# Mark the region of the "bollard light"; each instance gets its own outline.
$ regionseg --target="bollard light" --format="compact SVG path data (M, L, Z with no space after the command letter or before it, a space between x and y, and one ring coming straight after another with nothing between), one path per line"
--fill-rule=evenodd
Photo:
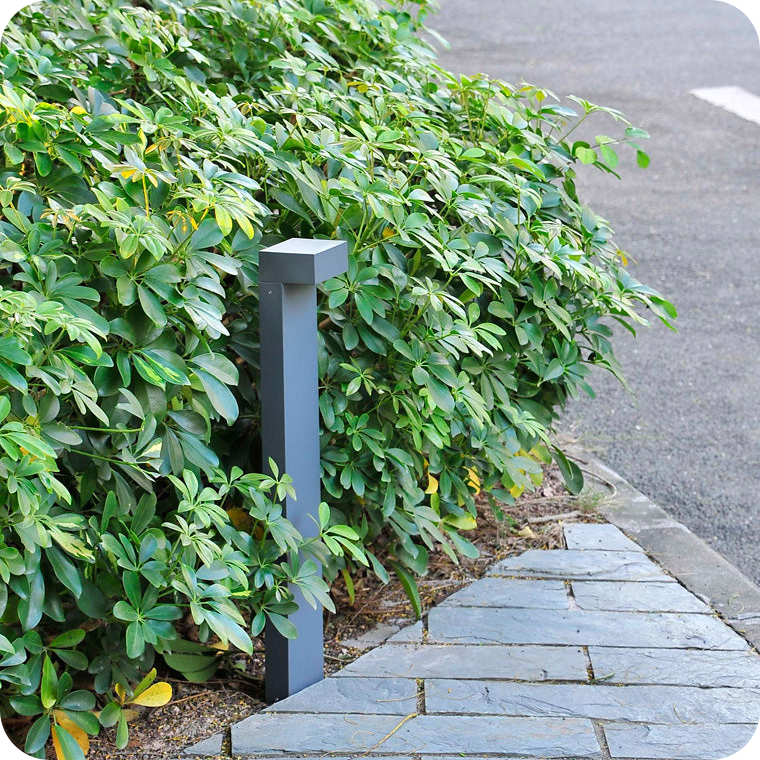
M305 538L318 535L318 506L320 502L320 471L316 285L348 269L347 246L343 241L292 238L259 252L260 346L263 472L269 472L268 458L273 459L280 471L292 477L297 499L285 497L284 514ZM324 671L323 612L307 604L298 590L293 588L299 610L289 617L299 631L296 640L285 639L270 623L266 629L266 697L269 702L282 699L322 679Z

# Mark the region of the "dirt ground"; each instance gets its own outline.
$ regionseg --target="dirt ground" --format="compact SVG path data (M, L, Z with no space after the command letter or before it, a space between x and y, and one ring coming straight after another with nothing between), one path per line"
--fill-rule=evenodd
M183 748L216 734L266 706L263 697L263 641L257 641L253 656L235 655L227 659L227 669L219 671L214 679L201 684L193 684L159 673L159 678L172 683L174 694L170 703L161 708L145 709L130 725L130 744L124 751L115 748L113 730L102 730L100 736L93 738L87 760L175 760ZM442 553L431 556L430 570L425 578L418 580L424 611L433 606L458 589L483 576L489 567L501 559L532 549L563 548L562 523L572 521L602 521L596 510L598 500L588 496L572 497L566 491L558 471L549 469L543 484L536 492L522 496L515 505L504 508L500 520L483 495L478 527L466 535L480 550L479 558L455 564ZM362 650L346 644L381 623L400 626L415 621L412 608L399 582L394 578L385 586L372 575L355 577L355 599L353 605L342 579L336 581L332 592L338 613L325 615L325 673L331 674L362 654Z

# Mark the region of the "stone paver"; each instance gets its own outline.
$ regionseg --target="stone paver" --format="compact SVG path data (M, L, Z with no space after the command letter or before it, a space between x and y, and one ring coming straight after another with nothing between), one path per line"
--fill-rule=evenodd
M513 646L445 645L414 645L407 644L380 647L367 653L337 673L336 677L377 676L409 678L506 679L521 681L566 680L585 681L588 676L583 652L579 647Z
M571 585L577 606L589 610L605 610L671 612L712 613L711 609L703 602L677 583L659 582L572 581Z
M421 642L423 638L423 629L422 622L419 621L403 628L387 640L389 642Z
M231 727L232 756L272 760L365 757L370 760L529 760L539 758L618 760L716 760L739 750L751 738L760 714L760 657L705 604L665 573L618 530L607 525L566 525L567 550L532 551L496 564L488 576L453 594L419 621L402 629L333 676ZM220 734L188 750L188 754L217 757L226 745Z
M627 648L600 647L593 646L588 649L595 677L619 683L640 684L687 684L706 687L719 686L760 689L760 658L754 652L742 651L640 649Z
M222 752L223 734L219 733L184 750L183 754L193 756L219 756Z
M529 550L518 556L508 558L498 563L488 574L492 576L504 576L602 580L635 581L645 581L654 580L676 582L640 552L585 550Z
M590 684L538 684L491 681L438 680L433 679L425 682L425 704L428 713L494 714L515 716L578 717L603 720L663 724L699 723L718 724L757 722L760 718L760 690L720 688L711 689L677 686L625 686Z
M630 551L643 552L641 548L616 527L610 524L575 523L564 525L564 532L567 548L571 550L576 549L588 550L601 549L608 551Z
M469 753L509 753L514 756L549 758L569 757L600 758L600 749L591 722L579 719L553 718L521 718L486 716L450 716L424 715L411 718L401 725L397 717L354 714L293 714L259 713L232 727L232 755L261 754L274 751L307 753L312 752L362 753L378 747L378 753L409 753L456 754L466 747Z
M320 712L333 713L349 713L406 715L416 710L417 684L413 678L387 678L366 676L359 678L328 678L299 693L272 705L268 710L282 712L312 712L315 704L320 705Z
M562 580L521 580L492 577L485 577L456 592L442 602L440 606L468 606L561 609L569 609L570 603L567 588Z
M440 643L448 642L494 644L555 644L676 648L747 649L748 645L741 637L717 619L706 615L674 613L643 613L612 611L574 610L565 611L494 608L449 608L433 608L428 615L428 641Z
M605 725L604 731L612 758L650 758L654 760L717 760L736 753L747 744L757 728L757 724L746 725L734 724L732 725L693 725L689 726L639 725Z

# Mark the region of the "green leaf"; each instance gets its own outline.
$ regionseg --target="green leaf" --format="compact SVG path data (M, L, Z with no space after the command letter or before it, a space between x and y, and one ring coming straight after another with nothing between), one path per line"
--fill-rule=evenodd
M40 695L43 707L47 709L51 708L56 703L57 699L58 685L59 679L52 661L49 656L45 655L43 663L41 687Z
M271 612L268 616L270 621L278 632L287 639L296 639L298 634L296 627L287 617Z
M239 374L237 368L231 361L221 354L214 354L210 353L194 356L190 361L197 366L206 371L220 381L229 385L236 385L238 382Z
M30 728L26 738L24 748L27 753L35 754L44 747L50 737L51 721L49 716L46 714L39 717Z
M58 579L76 596L82 595L82 585L80 576L76 567L60 550L51 545L46 551L46 556L50 563ZM68 634L63 634L57 638L60 638L70 635L78 635L78 632L73 631ZM70 646L66 644L61 644L51 643L51 646ZM84 638L84 631L81 631L82 638Z
M26 380L19 372L4 361L0 359L0 379L15 389L25 393L27 390L27 384Z
M102 726L107 727L112 727L118 722L121 715L121 709L118 703L114 701L111 701L105 706L101 712L99 720Z
M85 639L85 631L82 629L74 629L58 635L50 642L49 647L54 648L68 648L75 647ZM76 708L79 709L90 709L88 708ZM81 585L80 587L80 594L81 592Z
M238 416L239 410L237 402L227 386L208 373L197 368L194 372L195 376L199 379L215 411L219 413L227 422L230 426L234 423Z
M416 618L419 619L422 615L422 605L416 580L409 570L395 560L390 560L389 563L399 580L412 606Z
M58 747L59 760L86 760L82 749L72 735L67 730L60 726L52 725L52 730L54 742Z
M567 457L559 448L552 447L552 455L560 470L568 490L575 495L579 494L583 488L584 482L583 474L579 467Z
M138 293L138 299L146 316L159 327L164 327L167 323L167 318L164 310L158 299L151 290L141 285L137 287Z
M9 399L5 396L0 396L0 422L2 422L7 416L11 409L11 405Z
M115 742L118 749L125 749L129 740L129 728L123 711L120 711L118 721L118 725L116 733Z
M598 158L595 150L584 146L580 146L575 149L575 156L584 164L595 164Z

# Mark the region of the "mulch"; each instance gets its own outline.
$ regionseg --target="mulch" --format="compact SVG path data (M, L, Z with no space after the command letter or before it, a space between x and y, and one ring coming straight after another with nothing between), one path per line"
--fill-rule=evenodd
M120 751L115 747L113 730L102 730L100 736L93 738L87 760L175 760L183 748L223 731L229 726L266 707L263 697L264 654L262 641L257 641L253 656L236 655L227 660L228 670L218 672L215 679L196 685L159 673L159 679L169 681L173 687L173 700L162 708L145 709L130 725L130 747ZM542 485L536 492L523 495L511 507L502 506L501 519L491 507L486 496L480 496L480 515L477 527L466 535L480 549L480 557L456 564L442 553L432 555L428 574L418 581L423 608L427 610L455 591L483 576L495 562L531 549L564 548L562 523L570 521L603 522L596 510L597 500L587 496L573 497L568 494L557 469L549 469ZM325 616L325 673L330 675L361 655L363 650L346 644L382 623L400 626L415 621L412 608L399 582L394 578L385 586L370 574L354 577L355 599L353 603L341 578L331 589L338 613Z

